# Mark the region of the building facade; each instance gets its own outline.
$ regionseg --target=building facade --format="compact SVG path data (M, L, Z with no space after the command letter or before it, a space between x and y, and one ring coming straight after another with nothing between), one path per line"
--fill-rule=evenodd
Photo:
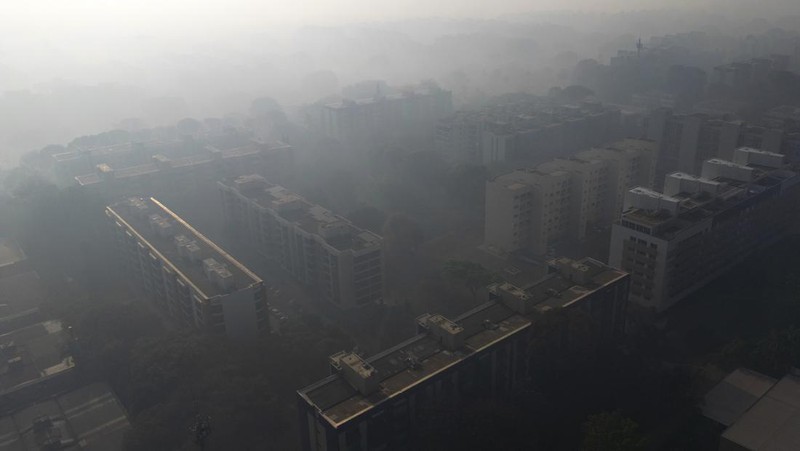
M130 198L105 208L111 222L125 272L137 288L151 300L160 312L181 326L193 328L213 334L238 339L255 338L269 333L265 292L262 280L243 265L155 199Z
M256 171L263 174L276 176L290 170L293 163L293 147L283 143L269 143L253 140L244 145L228 148L219 148L207 145L189 154L168 156L169 153L156 153L149 156L143 164L118 166L109 162L97 164L94 171L75 177L73 181L85 192L102 199L114 199L130 196L149 196L189 189L193 187L213 183L223 177L232 177Z
M457 416L457 410L475 398L511 396L526 383L528 371L526 345L537 315L558 308L579 308L603 322L610 334L624 323L624 305L627 300L627 274L590 259L576 261L561 259L551 262L554 273L529 287L522 289L503 284L492 287L492 300L451 320L437 314L426 314L417 318L417 336L367 359L354 353L342 352L329 357L331 376L298 391L298 406L302 449L331 451L381 449L415 449L418 437L433 429L447 427Z
M527 249L538 255L548 254L555 243L562 240L582 240L594 229L609 228L621 211L625 192L633 186L651 184L654 172L653 164L655 146L651 141L626 139L601 148L580 152L570 159L559 159L539 165L534 169L517 170L488 181L486 187L485 244L504 253Z
M346 144L356 145L367 144L377 141L400 138L407 135L426 135L434 131L434 127L438 120L452 113L452 93L432 84L424 84L414 88L391 94L383 95L377 91L375 96L354 100L348 99L311 108L308 120L311 127L324 135Z
M609 264L631 273L631 299L662 312L721 274L756 250L775 242L790 231L796 222L800 177L784 165L784 155L747 148L738 148L732 161L712 159L704 163L701 177L679 172L666 177L663 192L636 187L628 193L625 211L612 230Z
M310 202L280 186L271 184L261 176L249 175L219 183L226 219L231 230L253 243L262 257L276 262L300 281L340 308L349 308L382 301L384 292L383 246L381 237L371 232L358 228L346 219Z

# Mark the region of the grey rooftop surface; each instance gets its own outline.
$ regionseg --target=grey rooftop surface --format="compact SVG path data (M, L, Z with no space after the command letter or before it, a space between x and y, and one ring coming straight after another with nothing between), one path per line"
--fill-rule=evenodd
M450 352L437 340L427 334L420 334L365 360L377 371L380 380L379 389L370 395L363 396L338 374L330 376L298 392L308 403L316 407L324 418L333 426L337 427L408 390L474 354L529 327L532 322L499 303L488 302L456 318L454 322L464 328L466 337L463 348ZM407 363L410 355L417 359L419 366L415 368ZM497 327L487 328L485 324L492 324Z
M45 441L49 439L59 440L64 445L57 449L102 451L123 449L124 434L130 425L123 408L109 387L104 383L93 383L55 397L33 404L14 413L0 418L0 451L35 450L53 449L46 446ZM35 428L34 423L40 423Z
M153 198L132 198L107 207L107 214L114 220L130 228L170 265L189 280L196 288L208 298L224 295L230 293L207 278L203 270L202 260L212 258L225 265L234 277L234 290L244 289L261 282L260 278L210 240L192 227L177 215ZM181 235L196 242L201 251L201 256L196 263L182 257L173 237ZM168 222L175 230L165 237L155 231L149 221L154 214Z

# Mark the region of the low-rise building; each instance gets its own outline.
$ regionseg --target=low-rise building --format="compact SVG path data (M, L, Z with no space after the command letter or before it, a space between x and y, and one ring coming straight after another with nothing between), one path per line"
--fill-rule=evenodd
M309 202L300 196L257 175L251 175L220 182L225 216L232 231L252 244L263 258L276 262L300 281L340 308L349 308L382 301L384 292L383 247L381 236L357 227L344 218L320 206Z
M30 265L26 255L19 243L12 239L8 238L0 238L0 278L30 271Z
M0 412L28 404L42 398L59 392L74 385L75 379L74 339L71 332L62 327L61 321L50 320L20 328L0 335Z
M736 369L706 395L702 407L704 416L724 428L720 436L719 451L747 451L794 450L800 442L800 376L796 370L778 380L748 369Z
M74 449L99 451L123 449L124 434L131 428L122 405L107 385L103 383L94 383L26 406L4 416L0 416L0 448L11 450L51 450Z
M106 208L106 214L114 227L115 237L126 273L135 286L151 299L160 311L180 325L234 338L255 338L269 332L264 285L260 278L154 198L130 198Z
M612 231L609 264L631 273L631 299L661 311L673 305L723 273L756 250L775 242L787 234L796 222L800 177L784 165L784 155L748 148L740 148L735 151L733 161L714 159L705 161L701 177L678 172L666 176L664 192L658 192L642 188L630 190L626 199L626 209Z

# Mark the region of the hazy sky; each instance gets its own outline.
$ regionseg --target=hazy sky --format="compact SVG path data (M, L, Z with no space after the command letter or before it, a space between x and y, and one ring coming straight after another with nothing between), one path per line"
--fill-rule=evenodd
M331 23L347 21L376 20L434 16L463 17L492 17L511 13L550 10L601 10L612 11L669 7L673 8L723 0L451 0L178 0L3 0L0 28L2 34L45 35L55 38L60 34L113 36L137 34L193 34L205 31L211 33L253 28L268 24ZM772 0L772 3L792 5L796 0Z

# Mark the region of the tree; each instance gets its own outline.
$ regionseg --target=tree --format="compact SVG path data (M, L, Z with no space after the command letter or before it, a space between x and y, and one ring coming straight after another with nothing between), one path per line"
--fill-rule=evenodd
M638 430L638 424L632 420L623 416L618 412L604 412L588 416L587 420L583 425L583 441L582 450L587 451L637 451L645 449L645 442Z
M459 260L449 260L444 263L443 270L444 274L449 277L461 281L469 289L474 299L476 299L478 290L487 286L497 280L497 276L480 264L475 262Z
M407 251L414 252L416 248L423 242L424 236L423 231L417 223L407 216L402 214L396 213L389 217L383 227L382 233L388 249L390 252Z

